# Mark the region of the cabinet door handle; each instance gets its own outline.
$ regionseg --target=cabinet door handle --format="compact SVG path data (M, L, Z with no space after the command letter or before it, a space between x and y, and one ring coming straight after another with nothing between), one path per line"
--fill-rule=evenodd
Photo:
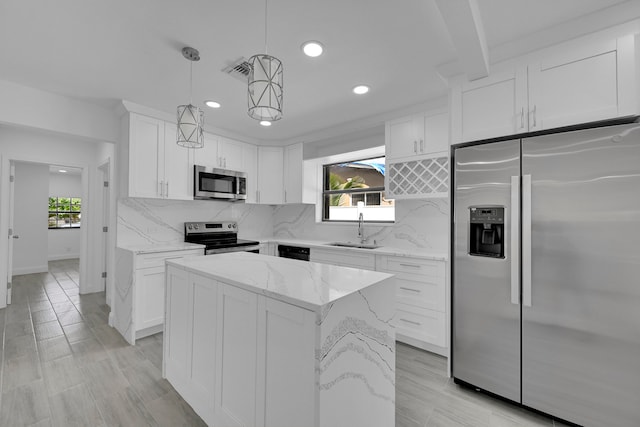
M417 154L417 142L416 140L412 141L414 142L414 153Z
M400 318L401 321L412 324L418 326L422 325L420 324L422 323L417 322L402 318Z
M418 293L422 292L418 289L416 289L404 287L401 286L400 289L413 292Z
M422 138L420 141L420 150L423 154L424 152L424 141Z
M168 198L169 196L169 182L167 181L165 185L166 187L165 194L165 198Z
M284 194L284 201L286 204L287 200L287 192L285 189Z
M405 267L419 268L422 266L415 264L411 264L401 263L398 265Z
M533 112L533 118L534 124L533 122L534 129L537 126L536 111L537 110L536 105L534 105Z
M164 196L164 181L159 181L159 187L158 192L160 197L163 198Z
M521 112L521 124L520 128L523 129L524 129L524 107L522 107Z

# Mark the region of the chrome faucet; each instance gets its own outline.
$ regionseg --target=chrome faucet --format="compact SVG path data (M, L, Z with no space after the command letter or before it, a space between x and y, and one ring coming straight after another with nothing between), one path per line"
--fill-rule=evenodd
M358 226L358 235L361 244L365 244L366 238L364 235L364 222L363 213L359 213Z

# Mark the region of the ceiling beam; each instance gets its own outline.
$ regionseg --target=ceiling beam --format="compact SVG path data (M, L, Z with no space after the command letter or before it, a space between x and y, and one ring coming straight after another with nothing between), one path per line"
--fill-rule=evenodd
M477 0L436 0L436 2L447 28L454 45L458 53L459 61L469 80L474 80L488 76L489 72L488 54L485 36L479 9L477 4Z

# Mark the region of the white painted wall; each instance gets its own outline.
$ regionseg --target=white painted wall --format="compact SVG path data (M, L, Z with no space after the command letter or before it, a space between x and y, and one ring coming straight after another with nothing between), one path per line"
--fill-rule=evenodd
M111 142L117 141L119 129L119 119L114 111L98 105L6 81L0 80L0 123L11 124L17 126L71 135L88 140Z
M80 258L81 236L81 229L77 228L70 229L48 229L48 248L47 257L48 261L75 258ZM58 197L82 197L82 183L80 174L72 174L50 173L49 178L49 196Z
M16 162L15 167L14 223L14 234L20 238L14 240L13 263L13 275L17 275L44 272L48 270L47 248L48 230L47 224L49 165Z
M113 158L113 144L92 140L36 130L0 125L0 229L4 233L8 228L9 206L9 165L11 160L33 162L45 164L62 164L83 169L82 197L85 208L83 215L80 268L80 293L88 293L102 291L104 287L99 266L102 251L99 242L101 227L96 199L103 196L95 194L101 178L96 167L105 159ZM7 239L0 239L0 308L4 307L6 303L7 265L8 249ZM1 107L0 109L0 123L3 122ZM72 117L74 111L65 111ZM61 108L69 106L61 104Z

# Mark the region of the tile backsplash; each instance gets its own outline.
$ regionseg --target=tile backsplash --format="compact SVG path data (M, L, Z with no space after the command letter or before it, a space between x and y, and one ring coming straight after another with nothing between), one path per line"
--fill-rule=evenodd
M121 246L179 242L184 240L183 222L188 221L238 221L240 237L257 239L269 237L293 238L326 241L357 241L357 224L328 224L315 222L315 207L311 205L289 205L273 206L211 201L186 201L125 198L118 201L118 211L117 244ZM436 252L446 252L449 215L449 205L446 199L425 200L396 200L396 224L383 226L365 222L364 231L369 243L406 249L416 248Z
M130 198L125 198L118 201L117 212L117 245L122 246L180 242L184 241L184 230L183 223L187 221L238 221L239 237L252 238L270 237L273 233L273 207L269 206L213 201L185 201Z
M379 245L408 249L418 248L435 252L446 252L449 215L448 199L434 199L427 200L396 200L396 222L392 225L383 226L365 222L364 231L368 244L374 241ZM275 208L273 235L277 237L328 241L357 241L357 224L331 224L315 222L315 205L283 205Z

